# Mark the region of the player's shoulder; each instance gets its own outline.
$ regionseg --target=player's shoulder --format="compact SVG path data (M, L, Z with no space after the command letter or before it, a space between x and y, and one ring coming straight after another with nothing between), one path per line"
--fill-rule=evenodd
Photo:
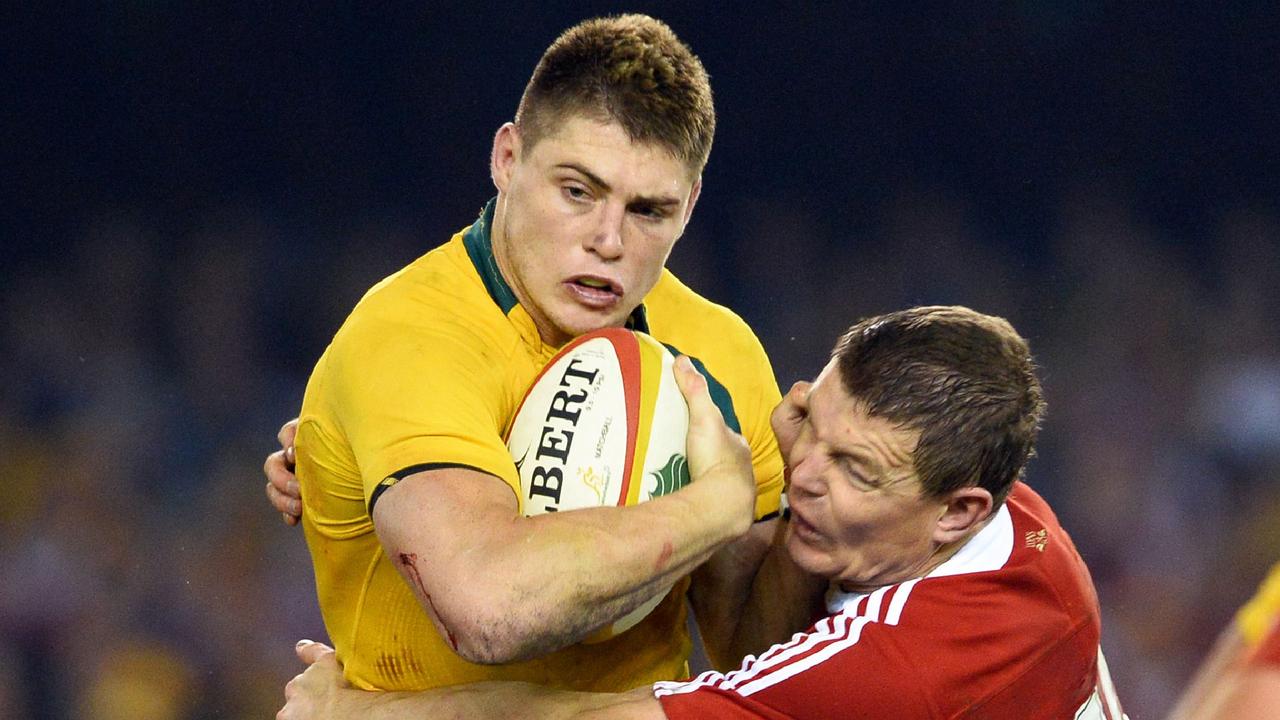
M719 327L754 338L754 333L746 322L736 313L729 308L707 298L688 286L669 270L664 268L658 282L644 300L651 313L651 318L656 317L660 320L677 320L683 324L692 323L698 325Z
M940 623L929 632L963 634L974 628L1016 628L1017 635L1048 637L1085 623L1098 623L1098 602L1087 568L1047 503L1025 484L1018 483L986 526L952 557L920 581L905 604L902 617L916 623ZM981 621L952 625L941 618L956 613Z
M453 314L463 312L484 297L482 284L474 268L467 259L460 236L454 236L451 240L429 251L372 286L355 305L348 320L382 319L403 323L430 323L438 312Z
M708 672L689 682L655 684L655 692L666 709L700 710L702 716L722 716L731 705L755 709L759 716L816 717L934 717L928 702L933 690L920 680L919 668L910 648L904 646L901 634L877 633L877 629L895 624L894 591L902 586L890 586L875 593L859 596L860 600L817 621L812 627L756 656L748 655L738 670L727 674ZM831 690L846 686L850 677L858 678L861 685L877 688L875 693L847 694ZM680 718L693 716L692 712L680 712Z
M415 343L424 341L493 343L505 324L502 312L492 301L469 259L459 233L446 243L431 250L371 287L357 303L335 335L334 346L352 346L366 349L401 342Z
M944 717L957 717L994 699L1036 684L1026 678L1063 676L1058 685L1073 687L1088 678L1101 636L1096 612L1079 612L1067 607L1051 586L1035 580L1034 575L1005 569L937 578L927 577L893 586L878 605L880 621L875 623L877 603L845 609L846 616L872 618L862 631L863 639L880 659L898 658L896 668L919 685Z
M1096 613L1097 603L1096 591L1086 565L1073 541L1048 502L1028 485L1018 481L1006 500L1014 527L1014 548L1010 563L1011 567L1027 567L1040 575L1044 583L1051 585L1064 606L1086 610Z
M645 299L646 312L651 332L657 339L691 355L722 355L726 358L739 357L767 363L763 347L748 323L732 310L703 296L687 286L668 270L664 269L660 280Z

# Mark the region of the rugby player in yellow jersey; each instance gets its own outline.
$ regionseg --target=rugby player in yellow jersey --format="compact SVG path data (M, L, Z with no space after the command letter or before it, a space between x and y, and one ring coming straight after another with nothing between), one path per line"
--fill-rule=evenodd
M1275 660L1259 663L1252 662L1266 639L1280 632L1280 563L1276 563L1250 600L1238 610L1231 622L1222 630L1167 720L1246 720L1275 717L1280 704L1280 667Z
M394 690L422 689L483 680L519 680L566 689L617 691L685 675L690 643L684 621L686 589L712 661L729 664L807 623L808 608L797 608L794 629L742 621L756 613L736 589L756 573L774 527L764 520L778 510L783 465L768 417L781 397L760 343L740 318L687 289L663 267L698 198L715 122L708 79L701 64L665 24L633 15L584 22L563 34L544 54L521 99L515 121L501 126L494 139L490 169L498 193L471 226L367 292L333 339L308 382L295 440L302 522L314 563L319 601L328 632L354 686ZM558 348L581 333L613 325L644 330L698 362L726 420L742 433L754 473L693 465L691 485L642 505L524 517L515 466L501 440L525 388ZM675 581L673 592L636 627L602 643L580 642ZM268 460L269 492L278 509L289 511L287 458L278 453Z

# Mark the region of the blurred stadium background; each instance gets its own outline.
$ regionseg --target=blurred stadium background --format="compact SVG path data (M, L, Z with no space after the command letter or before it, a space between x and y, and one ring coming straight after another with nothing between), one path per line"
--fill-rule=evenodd
M295 413L311 365L362 290L468 224L492 192L486 165L492 131L508 119L538 55L563 27L619 6L585 1L484 8L458 2L377 5L134 2L33 4L4 10L0 268L0 718L270 718L296 665L293 640L323 637L303 538L267 509L260 467L280 423ZM915 8L644 2L627 7L664 17L703 59L714 79L720 123L700 205L670 264L689 284L742 313L761 335L783 387L817 370L837 333L857 317L920 303L961 303L1008 317L1030 338L1044 371L1051 412L1029 481L1052 501L1094 572L1104 607L1105 647L1132 718L1162 717L1216 633L1280 553L1280 16L1273 3L1067 3L933 3Z

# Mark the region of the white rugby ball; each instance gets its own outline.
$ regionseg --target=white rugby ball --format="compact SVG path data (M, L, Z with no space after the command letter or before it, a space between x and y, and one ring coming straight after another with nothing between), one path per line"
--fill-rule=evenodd
M633 505L681 488L689 482L686 455L688 408L673 375L674 357L662 344L645 334L612 327L580 336L564 347L533 381L512 421L506 440L521 482L521 511L527 516L592 507ZM663 599L665 591L587 641L605 640L637 624Z

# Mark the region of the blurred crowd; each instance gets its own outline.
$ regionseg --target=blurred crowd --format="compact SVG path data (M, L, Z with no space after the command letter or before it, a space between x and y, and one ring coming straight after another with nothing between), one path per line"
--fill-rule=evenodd
M372 225L297 264L284 223L261 213L229 209L197 220L176 242L139 211L105 210L85 224L68 255L24 264L0 288L0 456L0 718L168 720L268 717L280 705L282 684L298 670L291 646L299 637L324 638L303 537L269 510L259 468L280 423L295 414L311 364L364 288L470 220L458 217L414 232L393 221ZM853 238L798 203L739 201L726 228L695 222L671 262L687 282L738 310L757 328L784 386L817 370L837 333L859 316L920 303L960 303L1007 317L1030 339L1043 371L1050 412L1028 480L1052 501L1093 571L1103 603L1105 644L1119 689L1134 718L1161 716L1219 630L1280 550L1280 218L1245 207L1230 208L1194 243L1176 243L1128 204L1122 188L1087 186L1060 197L1043 241L1014 249L975 230L974 211L961 197L914 189L895 192Z
M491 131L509 117L534 61L560 29L617 4L576 0L521 9L449 1L366 6L132 2L23 5L5 37L6 97L0 111L0 537L0 719L196 720L272 717L297 666L293 642L324 638L304 538L268 508L260 468L281 423L296 414L311 366L363 290L472 221L491 190L484 173ZM1102 600L1105 652L1133 720L1162 717L1219 630L1280 554L1280 143L1275 4L1247 1L1223 4L943 3L918 12L892 4L649 3L700 53L712 76L721 120L701 202L669 265L692 287L740 312L761 336L783 389L818 370L838 333L859 317L919 304L958 303L1007 317L1028 338L1041 366L1050 410L1028 480L1053 503L1093 572Z

